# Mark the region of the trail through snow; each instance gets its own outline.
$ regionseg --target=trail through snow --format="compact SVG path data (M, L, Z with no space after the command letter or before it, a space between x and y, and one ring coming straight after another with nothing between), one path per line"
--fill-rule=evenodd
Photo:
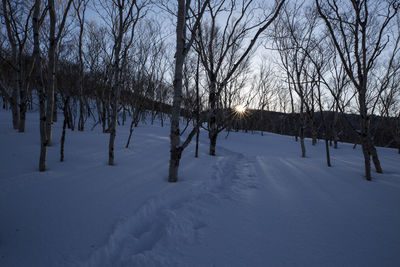
M374 182L366 182L362 176L362 158L359 149L353 150L350 145L341 144L340 149L332 151L333 168L328 168L324 163L324 145L311 146L307 141L308 158L300 158L298 145L291 137L268 134L264 136L232 132L226 140L221 134L216 157L206 155L208 144L206 134L201 135L200 159L193 158L194 146L190 145L183 155L178 184L166 183L169 143L168 128L145 125L135 129L131 149L124 148L129 129L125 126L119 126L116 147L116 166L107 166L107 136L98 130L81 133L67 132L66 163L58 162L58 143L49 149L48 171L42 174L36 171L39 139L35 113L29 115L27 134L18 134L9 128L9 113L0 113L0 146L0 163L0 266L394 266L400 266L400 177L399 156L391 149L378 149L385 174L374 174ZM55 124L55 137L60 134L60 124Z

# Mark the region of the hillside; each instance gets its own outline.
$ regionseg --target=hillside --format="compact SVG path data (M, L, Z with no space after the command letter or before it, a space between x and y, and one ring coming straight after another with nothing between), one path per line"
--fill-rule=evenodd
M59 142L62 122L54 124L54 145L48 149L48 170L42 174L37 169L40 144L37 113L28 113L26 133L18 133L11 129L10 114L2 111L0 117L0 266L394 266L400 266L400 174L399 155L395 149L378 148L384 174L373 173L372 182L364 181L362 155L359 147L353 150L352 145L340 143L339 149L331 151L333 167L328 168L325 163L324 145L320 141L314 148L307 139L307 158L300 158L300 145L291 137L268 133L262 135L231 132L227 138L223 132L218 139L216 157L207 156L208 141L206 132L200 136L200 158L194 158L194 144L190 145L184 152L180 170L180 181L174 184L167 182L169 151L169 128L141 123L135 130L130 148L126 149L125 144L129 131L128 125L118 127L116 143L116 166L107 166L108 135L101 133L100 127L82 132L67 132L65 148L65 162L59 162Z

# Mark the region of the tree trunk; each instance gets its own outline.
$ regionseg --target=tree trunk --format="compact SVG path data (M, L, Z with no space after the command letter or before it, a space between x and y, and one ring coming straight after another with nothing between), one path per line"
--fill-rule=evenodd
M181 157L181 152L182 152L179 148L177 149L171 150L169 168L169 177L168 181L171 182L177 182L178 180L178 173L179 165Z
M200 105L199 86L199 74L200 60L200 56L199 54L197 58L196 75L196 120L197 124L199 124L200 118ZM200 127L201 126L197 125L196 134L195 157L198 158L199 142L199 137Z
M55 89L54 97L53 112L53 122L57 122L58 118L57 114L58 110L58 102L56 90Z
M179 122L180 110L182 98L182 91L183 67L185 56L184 52L186 35L185 28L186 21L185 18L185 0L179 0L178 3L177 24L176 29L176 58L175 62L174 83L173 81L174 88L174 92L172 112L171 120L170 139L171 144L170 153L169 171L169 175L168 182L177 182L178 178L178 170L182 151L180 149L180 137Z
M5 97L2 97L3 101L3 105L2 106L4 110L8 110L7 99L6 101Z
M27 107L27 95L26 88L22 88L22 85L20 88L20 109L19 116L20 114L19 122L19 126L18 128L19 132L24 132L25 130L26 115Z
M108 164L110 165L114 165L115 164L114 157L114 145L116 134L116 128L118 117L119 95L119 71L115 69L116 73L114 78L114 82L115 84L113 89L112 87L112 95L113 101L111 105L112 111L109 130L110 131L109 146L109 160ZM117 67L115 68L119 69L119 61L117 58L115 64ZM117 54L116 52L117 57L119 57L119 50Z
M326 155L326 158L328 167L331 167L330 153L328 141L328 138L325 138Z
M209 153L211 156L215 156L216 155L215 150L216 148L217 134L214 134L210 132L209 134L210 144L210 149Z
M66 128L68 123L68 112L69 98L68 96L64 103L64 110L63 108L64 118L62 132L61 142L60 157L60 161L63 162L64 160L64 148L66 132Z
M46 169L46 165L47 147L48 143L47 142L46 120L45 103L45 95L43 87L39 89L39 96L40 116L40 129L41 145L40 154L39 167L39 171L45 171Z
M102 100L98 102L98 108L99 120L102 126L102 132L104 133L106 132L106 128L105 109L105 102Z
M300 140L302 155L302 157L306 157L306 152L304 140L304 128L302 125L300 128Z
M333 132L333 136L334 148L337 149L338 147L338 142L337 131L334 127Z
M85 122L84 115L84 92L83 87L84 73L83 52L82 48L83 44L83 35L84 31L85 19L86 3L83 3L83 6L80 7L82 11L82 16L78 7L77 11L76 9L79 22L80 29L79 30L78 46L79 66L79 112L78 127L78 131L84 131L84 126Z
M68 128L72 131L74 131L75 127L75 121L73 119L71 107L72 106L68 105L68 114L69 114L67 122L68 122Z
M366 145L366 140L363 140L361 145L362 147L363 154L364 158L365 168L365 174L366 180L371 181L371 171L370 160L370 156L368 150L367 143ZM364 139L366 138L361 138Z
M53 0L48 0L48 10L50 18L50 22L48 57L48 77L47 96L46 119L46 127L47 141L48 145L51 145L52 137L52 123L57 121L57 105L55 97L56 79L56 51L57 45L61 37L61 34L63 30L68 12L72 2L72 0L68 0L68 2L65 8L62 19L59 24L57 24L56 7ZM56 24L58 27L58 32L56 36Z
M19 110L18 106L19 88L19 82L18 73L14 73L15 72L14 70L13 76L12 91L10 99L10 105L12 113L12 117L13 127L15 129L19 129ZM13 65L16 66L17 60L16 52L14 52L14 47L13 50Z
M303 100L301 100L300 115L300 131L299 136L300 134L300 140L302 155L302 157L306 157L306 152L304 140L305 139L304 132L304 126L305 124L304 119L304 115L303 110L304 106Z
M210 77L210 82L209 103L210 109L209 114L209 134L210 144L209 153L212 157L216 155L215 151L216 149L216 142L218 133L216 121L216 117L217 113L216 106L217 99L216 98L216 76L213 72L209 75Z
M122 122L123 127L125 125L126 117L126 111L125 107L123 107Z
M133 132L134 120L132 117L132 121L130 125L130 131L128 139L125 147L128 148L130 143L131 137Z
M33 98L32 89L29 93L29 109L32 110L33 110Z
M115 140L116 132L115 124L113 122L112 125L110 128L109 148L109 158L108 165L112 165L111 166L115 164L114 157L114 144Z
M43 85L41 81L41 63L40 52L39 29L40 25L39 18L40 18L41 0L35 0L34 12L32 17L33 33L34 44L33 57L35 60L35 74L36 84L38 84L39 105L40 109L40 147L39 170L41 172L46 170L46 162L47 146L46 125L45 102L45 94Z
M170 141L171 143L168 182L177 182L178 178L178 170L182 152L187 145L189 144L195 133L196 128L195 127L181 146L180 141L180 137L179 122L180 110L182 99L182 90L183 66L185 58L190 48L191 44L185 45L186 35L186 10L190 7L185 5L190 3L190 1L178 0L177 24L176 29L176 54L174 77L173 86L174 84L174 92L171 119ZM201 17L204 12L205 8L209 1L207 0L203 4L201 11L194 26L194 30L199 26ZM194 33L193 31L191 40L193 41Z
M83 97L81 94L79 101L79 112L78 127L78 131L84 131L84 104ZM82 91L82 90L83 89L79 90Z
M311 124L310 122L311 126L312 140L312 144L314 147L317 143L317 132L314 120L314 117L311 118Z
M111 119L112 121L112 114L109 112L113 112L112 111L112 103L111 101L113 100L110 100L106 102L105 111L106 109L105 115L106 113L106 120L107 124L106 131L109 132L110 132L111 124L112 124ZM110 105L111 107L111 111L110 110Z
M295 115L294 102L293 93L291 88L290 79L290 75L289 71L286 71L288 84L289 88L290 101L291 105L291 115L289 115L293 118ZM298 128L297 130L295 125L295 127L294 134L296 143L298 140ZM297 125L297 124L298 123L294 124Z
M336 109L334 113L334 117L332 125L332 133L333 137L334 147L336 150L338 147L338 134L336 124L337 126L338 114L338 108L336 105Z
M368 121L366 104L365 93L366 90L359 90L359 94L360 116L360 120L361 136L360 140L361 140L362 151L364 156L365 168L365 176L368 181L371 181L371 173L369 143L369 134Z
M15 89L13 89L12 99L11 100L13 101L10 101L10 105L12 113L12 117L13 127L14 129L18 129L19 127L19 118L18 101L18 97L15 97L15 92L17 92L17 90Z
M375 169L377 173L383 173L383 171L381 167L377 152L375 147L370 138L369 139L369 152L372 157L372 159Z
M65 138L66 132L67 120L68 119L64 118L62 132L61 140L60 157L60 161L63 162L64 160L64 148Z
M115 57L113 69L114 73L112 90L111 91L111 101L112 112L110 124L110 128L109 151L109 160L108 165L114 165L114 145L116 133L116 128L118 117L119 98L120 90L120 53L121 49L124 30L123 23L123 7L119 5L119 31L116 39L115 40L114 57Z
M56 16L54 2L53 0L48 2L49 7L50 23L49 45L48 52L48 78L47 93L46 91L47 96L46 119L46 127L47 145L51 146L52 134L52 129L54 106L55 77L55 58L56 48L57 44L55 34L56 20Z
M18 129L19 127L19 110L18 106L19 88L19 77L20 73L18 71L17 74L14 74L14 78L15 78L12 94L12 105L11 105L13 120L13 127L14 129ZM17 62L15 57L15 63Z
M196 140L195 153L195 157L198 158L199 144L199 137L200 127L197 127L196 136Z

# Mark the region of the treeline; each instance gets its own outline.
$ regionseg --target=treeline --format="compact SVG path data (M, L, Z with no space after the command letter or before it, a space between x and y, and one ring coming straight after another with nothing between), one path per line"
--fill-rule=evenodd
M253 131L268 132L279 134L294 136L297 141L299 134L299 124L300 114L296 113L292 114L272 111L248 110L244 116L235 116L232 121L231 129L238 131ZM330 134L329 138L330 146L334 144L337 146L337 142L343 142L359 144L359 136L353 129L357 129L360 123L360 116L355 114L337 114L331 111L324 111L323 115L327 121L331 122L336 121L336 125L330 125ZM377 146L395 148L400 152L400 145L393 139L393 133L399 128L399 122L397 118L391 117L387 118L379 116L375 116L371 125L371 134L373 137L373 141ZM312 126L307 126L304 130L304 137L324 140L325 136L323 121L319 113L315 115L314 120L316 131L312 131ZM352 127L348 126L350 122ZM336 132L336 134L331 133Z

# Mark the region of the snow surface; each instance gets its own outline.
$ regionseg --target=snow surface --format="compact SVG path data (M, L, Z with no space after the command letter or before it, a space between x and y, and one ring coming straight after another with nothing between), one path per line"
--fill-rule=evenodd
M364 180L360 147L354 150L351 145L341 143L339 149L331 151L333 167L329 168L325 165L324 146L322 142L313 147L307 139L307 158L300 158L300 147L292 137L269 134L230 133L228 139L222 132L217 144L217 157L207 156L208 144L206 133L202 133L200 141L200 158L194 159L194 143L185 150L181 162L179 183L167 183L169 147L169 128L142 124L135 129L130 149L124 149L129 130L127 125L118 127L116 143L116 166L107 166L108 135L101 133L100 127L82 132L67 132L65 148L65 162L59 162L59 145L61 122L54 124L54 145L48 148L48 172L38 173L39 142L38 113L28 113L26 133L18 133L11 129L11 114L2 111L0 118L0 266L400 266L400 156L392 149L378 148L384 174L373 173L373 182Z

